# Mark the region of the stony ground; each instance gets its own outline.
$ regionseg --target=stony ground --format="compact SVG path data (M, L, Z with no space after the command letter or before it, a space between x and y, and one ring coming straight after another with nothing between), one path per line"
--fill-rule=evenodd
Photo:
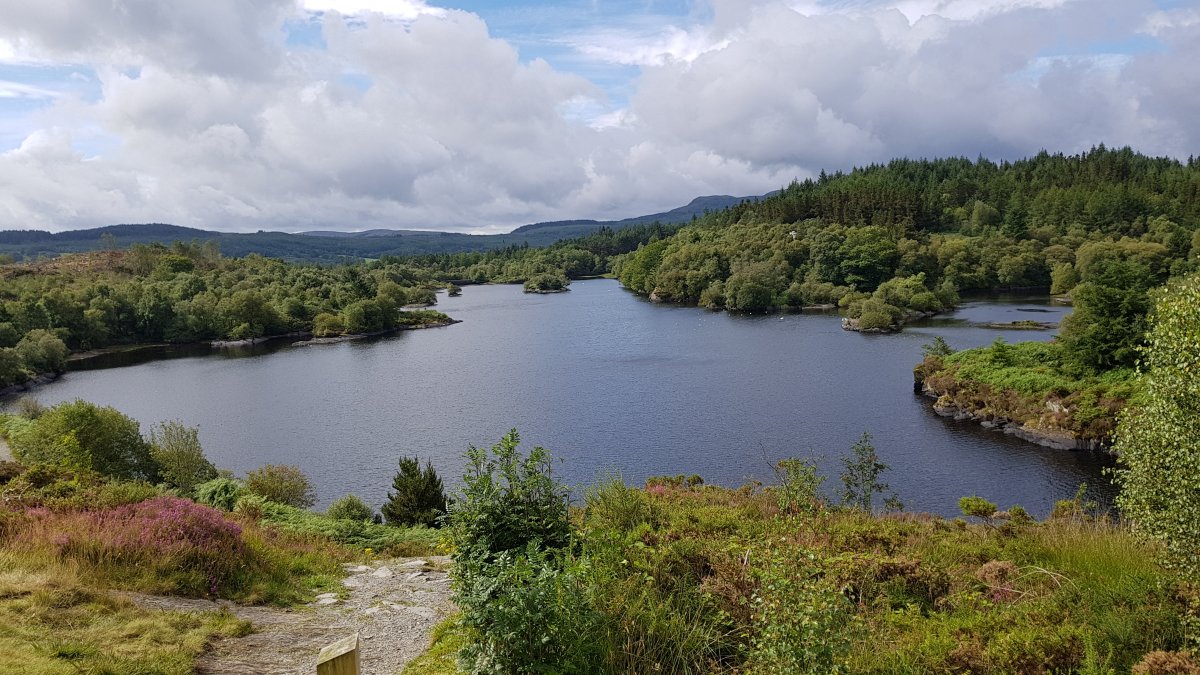
M392 559L370 565L347 565L346 594L324 594L308 606L286 609L238 606L231 603L134 594L127 595L140 606L179 611L208 611L225 605L239 617L254 623L255 633L242 638L221 640L198 661L199 673L314 674L317 656L321 647L358 632L362 647L362 673L372 675L393 675L427 648L432 628L452 611L448 575L449 558L439 557Z

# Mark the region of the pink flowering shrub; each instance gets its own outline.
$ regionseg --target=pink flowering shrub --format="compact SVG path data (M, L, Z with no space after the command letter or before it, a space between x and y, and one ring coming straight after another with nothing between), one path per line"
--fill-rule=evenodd
M38 508L26 510L29 524L20 538L32 548L49 547L60 557L84 563L108 577L134 576L123 581L145 588L145 580L154 579L160 591L200 595L226 595L238 585L251 563L251 551L243 539L241 526L229 520L218 510L186 500L167 496L161 496L141 502L104 510L58 513Z

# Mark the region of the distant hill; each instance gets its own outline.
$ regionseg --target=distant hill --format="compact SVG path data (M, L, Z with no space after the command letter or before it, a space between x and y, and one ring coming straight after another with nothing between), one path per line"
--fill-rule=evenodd
M18 260L100 249L110 245L122 248L139 243L216 240L225 255L237 257L254 254L294 261L327 263L376 258L388 255L412 255L489 250L514 245L545 246L560 240L584 236L603 227L616 229L658 221L665 224L685 223L707 211L722 210L746 200L758 201L759 197L739 198L721 195L700 197L686 205L669 211L615 221L573 220L538 223L522 226L507 234L486 235L408 230L374 229L360 232L313 231L294 234L281 232L225 233L165 224L126 224L54 233L37 230L0 231L0 255L7 254Z

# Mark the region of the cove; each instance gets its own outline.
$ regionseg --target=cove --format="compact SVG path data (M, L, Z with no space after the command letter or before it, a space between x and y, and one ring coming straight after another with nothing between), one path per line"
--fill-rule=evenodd
M611 279L574 282L568 294L524 294L519 286L469 286L460 297L440 297L438 309L463 322L447 328L406 332L376 340L304 347L283 344L217 352L196 347L113 355L87 363L29 394L46 405L79 398L115 407L148 426L170 418L197 426L211 461L239 474L267 463L298 464L316 483L321 507L350 491L377 505L383 500L400 454L428 457L450 485L457 484L468 445L490 445L515 426L526 444L548 447L559 461L555 472L572 485L584 486L606 471L617 471L632 485L654 474L700 474L709 482L733 487L754 479L772 482L771 464L781 457L816 455L831 494L838 486L839 460L864 431L870 433L883 461L892 467L884 477L909 510L955 515L960 496L978 494L1005 508L1018 503L1040 516L1086 481L1103 504L1115 493L1102 471L1112 460L1102 455L1048 449L932 413L930 400L913 393L911 368L921 359L921 346L940 334L955 348L982 346L1003 335L1009 341L1052 339L1053 332L1003 330L980 325L1028 319L1055 322L1070 310L1039 299L969 301L953 314L910 325L899 335L865 335L843 331L837 314L740 315L653 304L626 291Z

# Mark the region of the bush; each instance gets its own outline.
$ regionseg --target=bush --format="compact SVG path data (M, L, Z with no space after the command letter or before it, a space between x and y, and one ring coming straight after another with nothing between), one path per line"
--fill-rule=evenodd
M316 502L316 496L308 477L297 466L268 464L258 469L248 472L244 488L249 492L260 496L269 501L301 508L309 508Z
M21 434L10 436L10 442L19 459L26 463L45 463L92 471L116 478L141 479L155 482L160 478L159 468L151 454L149 444L141 437L138 423L111 407L102 407L80 400L53 407L34 420Z
M171 580L172 590L189 595L220 594L230 586L248 557L248 550L241 537L241 527L225 518L212 508L174 497L161 496L150 500L106 510L76 512L59 515L35 513L27 537L30 541L51 542L61 558L76 560L99 567L134 567L149 577Z
M781 675L846 672L842 661L851 644L851 634L847 629L852 620L851 605L838 589L823 576L821 561L813 553L770 551L765 565L760 574L760 588L753 594L754 619L757 635L752 641L749 659L753 671Z
M555 274L540 274L532 277L524 283L524 290L527 292L537 292L558 291L565 290L571 282L563 276Z
M997 511L997 505L992 503L981 497L975 496L966 496L959 499L959 507L964 515L971 516L990 521Z
M198 427L188 427L177 421L163 422L157 430L151 431L150 444L151 455L159 466L162 479L170 486L178 489L181 495L188 497L192 496L197 485L217 478L218 472L205 456L198 438Z
M200 503L226 511L233 511L239 500L245 493L245 489L242 483L236 480L227 478L217 478L195 487L195 500Z
M513 429L488 451L472 446L467 453L468 462L462 497L449 508L450 538L456 549L456 561L472 558L486 561L505 551L522 551L532 542L549 549L566 548L570 537L567 490L553 479L549 453L537 446L525 457L519 452L519 434Z
M875 330L893 328L894 322L890 315L879 311L864 311L859 320L858 326L860 330Z
M505 675L541 673L594 673L596 665L605 655L598 652L598 645L590 639L597 617L587 604L585 590L576 572L556 555L531 544L525 551L510 551L502 554L481 573L467 575L468 583L460 585L455 601L463 612L463 623L472 638L460 652L460 666L474 675Z
M338 520L344 520L360 522L373 520L374 511L355 495L349 494L331 504L326 513L331 518Z
M439 524L447 509L447 501L442 480L437 474L431 463L427 461L425 468L421 470L418 458L402 457L399 461L399 469L393 480L393 492L388 492L388 499L381 509L384 518L388 524L400 526L422 525L432 527Z
M35 329L26 334L15 347L16 353L27 369L35 373L43 373L50 372L57 373L65 371L69 350L63 341L51 332L41 329Z

